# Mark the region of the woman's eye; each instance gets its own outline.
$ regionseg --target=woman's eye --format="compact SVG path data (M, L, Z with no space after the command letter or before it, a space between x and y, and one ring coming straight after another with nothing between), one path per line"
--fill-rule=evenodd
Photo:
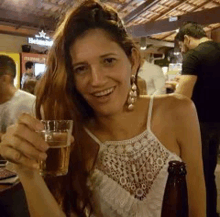
M73 69L75 73L82 73L86 71L87 69L87 67L85 66L80 66L78 67L77 67Z
M113 65L115 63L116 59L114 58L106 58L105 60L104 58L104 63L108 65Z

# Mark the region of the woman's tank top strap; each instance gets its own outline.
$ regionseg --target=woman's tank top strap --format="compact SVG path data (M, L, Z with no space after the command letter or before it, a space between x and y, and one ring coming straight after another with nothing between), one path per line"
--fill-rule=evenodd
M102 144L102 143L93 133L92 134L90 130L85 127L84 128L85 130L92 139L101 146Z
M147 130L150 130L151 124L151 120L153 107L153 103L154 95L151 95L149 106L148 112L147 123ZM92 139L101 146L102 144L102 142L91 132L88 128L84 127L85 130Z
M151 95L149 106L148 112L147 125L147 130L150 130L151 126L151 120L153 107L153 103L154 95Z

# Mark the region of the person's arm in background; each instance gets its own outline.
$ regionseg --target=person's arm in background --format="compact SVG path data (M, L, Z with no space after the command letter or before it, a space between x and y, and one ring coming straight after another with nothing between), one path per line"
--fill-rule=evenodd
M187 96L185 97L191 98L192 96L194 87L197 80L197 76L193 75L182 75L179 77L178 84L177 83L176 87L175 93L181 94Z
M163 94L167 93L166 92L165 87L165 77L161 68L160 67L155 65L154 75L155 74L153 77L154 79L153 78L154 82L155 90L154 94L158 95Z
M187 96L185 97L191 98L193 93L194 87L197 81L198 77L198 68L201 60L199 59L200 55L196 51L192 50L193 51L188 51L184 58L182 68L182 74L179 78L179 83L176 87L175 93L181 94Z
M23 89L24 84L26 77L24 73L21 80L21 89Z
M145 80L138 76L137 81L138 86L139 90L139 94L142 95L147 95L147 86Z
M178 106L173 106L172 112L171 117L172 115L175 130L176 140L179 145L180 151L180 156L184 163L186 163L186 167L187 173L186 177L188 193L189 217L206 217L206 194L204 178L202 157L201 138L199 123L196 110L193 102L189 98L182 96L178 94L174 94L179 103L174 103Z

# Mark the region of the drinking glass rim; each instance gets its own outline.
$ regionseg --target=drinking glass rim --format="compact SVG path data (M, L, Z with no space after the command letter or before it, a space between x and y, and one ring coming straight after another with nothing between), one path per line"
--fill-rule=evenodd
M60 124L65 123L70 127L68 127L69 129L68 130L72 131L73 129L73 125L74 121L72 120L39 120L43 123L41 124L47 125L51 123L59 123L57 124L62 123ZM42 132L42 130L41 130L37 132Z

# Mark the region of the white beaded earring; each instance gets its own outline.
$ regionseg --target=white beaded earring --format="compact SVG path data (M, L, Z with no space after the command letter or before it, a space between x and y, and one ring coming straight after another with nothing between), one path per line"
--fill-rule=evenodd
M131 111L134 109L134 103L136 102L137 96L137 87L135 83L135 75L132 75L131 80L131 90L129 91L129 95L127 101L128 106L128 110Z

